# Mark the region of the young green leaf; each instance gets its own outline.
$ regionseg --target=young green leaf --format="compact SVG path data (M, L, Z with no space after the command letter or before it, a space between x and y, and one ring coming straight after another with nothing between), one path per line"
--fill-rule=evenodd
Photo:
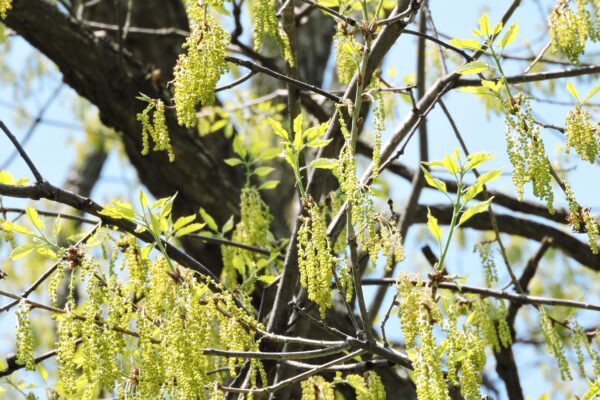
M566 87L567 91L579 102L579 98L577 89L575 87L571 82L567 82Z
M200 215L205 223L209 226L208 227L214 231L218 231L218 226L216 222L212 216L201 207L199 210Z
M314 168L325 169L332 169L336 168L338 164L338 160L337 159L329 158L319 158L314 160L313 160L310 165Z
M482 202L477 203L472 206L463 213L459 221L458 226L463 224L476 214L484 212L488 209L490 204L493 199L493 196L487 200Z
M423 167L420 167L423 171L426 182L431 186L445 193L447 192L446 185L444 182L439 179L432 177L429 171Z
M142 208L145 208L148 204L148 199L144 191L140 189L138 195L140 204Z
M446 153L443 160L442 159L442 164L445 169L452 174L456 174L459 170L459 168L455 160L452 158Z
M503 24L502 22L498 22L494 27L492 30L491 35L494 36L498 35L502 30L503 28Z
M467 162L464 169L469 170L474 169L484 162L493 159L494 157L492 154L484 152L479 152L471 154L467 157Z
M479 61L475 61L467 63L459 67L456 71L458 73L462 75L471 74L477 74L481 72L485 71L489 68L487 64L483 61L481 60L477 60Z
M500 42L500 44L503 49L507 47L509 45L516 39L519 29L519 25L515 23L510 25L506 32L503 36Z
M279 182L278 180L269 180L260 185L258 189L261 190L267 190L276 188L278 186Z
M242 137L238 134L233 140L232 146L233 148L234 153L238 154L243 160L246 157L247 153L246 149L242 142Z
M479 21L479 25L481 33L486 37L490 35L490 29L491 31L489 20L487 14L483 14L480 19Z
M502 87L502 81L498 80L500 81L495 82L483 79L482 78L481 84L482 82L482 86L491 90L496 93L498 93L499 92L501 87Z
M439 243L440 241L441 243L442 232L441 228L440 228L437 220L431 213L430 209L428 207L427 222L428 228L429 230Z
M14 248L11 252L10 257L12 260L16 260L24 257L30 253L35 247L36 246L32 243L26 243L21 246Z
M306 144L311 148L318 148L327 146L331 141L331 139L325 140L327 139L316 139Z
M274 132L276 135L281 137L286 140L289 140L289 133L282 127L281 123L271 118L268 118L267 121L272 128Z
M261 167L259 167L254 170L254 174L260 177L263 177L269 174L275 170L273 167L263 166Z
M30 221L34 226L37 230L41 232L43 228L43 224L40 218L36 209L32 207L27 207L26 209L26 213Z
M224 160L224 162L228 165L233 167L239 165L243 163L243 162L241 159L237 158L229 158Z
M600 91L600 85L597 85L591 90L581 102L582 103L584 103L591 99L594 95Z
M471 39L453 39L449 42L454 46L460 48L462 48L474 50L480 50L481 46L479 42L477 40Z
M193 233L201 230L206 224L202 223L192 223L188 225L187 225L180 229L176 231L175 237L179 237Z
M233 229L234 223L234 219L233 214L226 222L223 226L222 229L222 234L226 234L227 233Z
M176 231L187 225L192 222L196 219L196 216L197 215L193 214L191 215L179 217L175 223L173 225L173 231Z

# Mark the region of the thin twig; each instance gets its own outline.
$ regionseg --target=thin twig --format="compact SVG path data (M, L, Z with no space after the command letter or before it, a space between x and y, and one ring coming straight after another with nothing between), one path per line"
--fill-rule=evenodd
M19 142L16 138L4 123L1 119L0 121L0 128L6 135L13 144L16 149L26 163L30 170L34 176L37 183L41 183L45 181L42 176L37 169L25 151Z
M460 293L467 293L476 294L481 296L499 298L522 304L561 306L600 312L600 304L587 303L566 299L562 299L534 296L509 292L501 290L464 285L459 285L448 282L439 282L438 288ZM373 285L394 285L398 282L393 278L381 278L377 279L363 279L361 283L366 286ZM426 280L419 280L415 279L410 281L413 284L424 283L429 286L433 282Z

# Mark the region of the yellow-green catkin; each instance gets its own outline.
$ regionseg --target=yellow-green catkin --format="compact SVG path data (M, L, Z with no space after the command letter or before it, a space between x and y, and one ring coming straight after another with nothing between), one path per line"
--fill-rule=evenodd
M337 261L333 255L329 238L326 232L327 227L323 216L317 204L311 200L306 200L307 204L307 216L303 217L303 221L298 233L298 263L300 275L300 283L307 290L309 299L318 305L322 318L325 318L325 312L332 306L331 291L330 287L333 271Z
M263 43L265 35L269 36L275 41L279 48L282 55L289 65L294 65L294 58L289 41L289 39L278 20L276 13L276 7L275 0L253 0L252 13L254 29L254 48L258 51Z
M352 79L359 66L360 60L360 54L361 48L360 44L356 41L352 32L348 30L347 24L343 22L339 22L337 26L337 31L334 37L335 54L338 79L341 84L348 84Z
M508 347L512 341L511 332L506 320L508 311L504 303L500 301L497 307L489 300L480 300L473 303L472 323L478 330L480 335L491 348L496 352L500 352L503 347Z
M230 36L205 9L198 2L192 2L188 8L188 14L190 21L191 32L183 47L188 51L180 56L174 71L174 99L177 117L180 124L188 127L197 126L196 108L199 104L210 106L214 102L216 85L221 75L228 70L225 58L227 51L227 47L230 42Z
M269 240L272 236L269 228L272 218L268 207L262 199L258 190L253 187L245 187L242 191L240 201L240 221L236 226L232 236L233 241L247 245L263 248L270 248ZM256 271L260 266L257 264L261 259L263 263L268 260L268 256L230 246L222 246L221 250L224 268L222 274L222 282L228 287L232 287L237 283L238 269L241 269L240 263L242 263L244 269Z
M600 238L600 234L598 224L594 218L590 214L590 209L586 208L582 208L576 200L572 189L568 183L564 181L564 188L569 208L570 213L568 217L568 221L575 232L586 232L588 236L588 243L593 253L598 255L598 242Z
M6 13L12 6L12 0L0 0L0 18L4 19L5 17L6 19Z
M579 63L579 56L583 54L585 50L585 44L589 35L588 31L589 25L585 14L581 12L581 8L579 6L577 12L573 11L570 7L560 4L552 13L549 18L549 25L551 38L553 47L559 50L573 63Z
M414 372L414 379L418 398L440 400L448 398L448 390L441 364L441 355L437 348L433 332L434 324L442 319L441 312L432 297L430 288L425 288L422 282L413 283L410 277L403 273L397 278L397 284L400 302L399 315L406 346L413 362ZM420 340L420 345L417 340L418 336Z
M498 276L493 254L491 246L492 242L482 242L474 246L474 252L479 253L480 261L484 270L485 283L487 287L491 287L498 282Z
M566 144L566 152L569 153L570 149L574 148L576 152L580 155L582 159L591 163L595 163L600 156L600 126L591 122L591 116L588 111L583 109L581 104L577 104L574 109L567 116L565 126L565 131L567 139Z
M374 119L374 139L372 159L372 180L376 181L379 175L381 148L381 136L385 128L385 115L383 97L381 91L377 91L374 96L375 104L373 111Z
M550 171L551 165L546 154L539 127L535 125L530 102L520 93L513 102L507 102L505 106L506 111L505 118L506 127L505 136L507 143L507 152L513 167L513 174L512 178L520 200L523 196L525 183L532 182L533 192L536 197L546 201L549 212L553 214L553 193L551 183L552 179Z
M169 161L173 162L175 158L170 141L170 137L166 123L165 112L165 104L160 100L152 100L143 112L137 115L137 120L142 124L142 149L141 153L146 156L149 152L150 146L149 139L151 137L155 145L154 146L153 151L164 151L168 153ZM151 121L150 113L153 111L153 116Z
M57 355L59 384L68 397L74 396L77 392L77 387L76 383L77 379L77 365L75 359L77 345L77 341L80 336L80 324L75 318L72 310L76 306L71 299L66 306L66 313L58 317L57 337L58 336L56 351Z
M335 400L335 392L333 388L333 385L326 380L321 376L313 376L308 379L301 382L302 394L301 400Z
M369 371L361 375L353 374L346 376L346 380L354 389L356 393L356 400L386 400L386 392L381 379L378 374L373 371Z
M541 329L545 339L548 351L556 358L560 374L562 380L568 379L572 379L570 368L563 349L563 343L555 328L553 323L546 313L545 309L541 305L539 309Z
M33 334L29 318L29 314L31 307L25 301L21 301L19 307L16 312L17 321L16 332L16 362L20 365L24 365L27 370L35 370L36 363L33 352L34 348L34 343Z

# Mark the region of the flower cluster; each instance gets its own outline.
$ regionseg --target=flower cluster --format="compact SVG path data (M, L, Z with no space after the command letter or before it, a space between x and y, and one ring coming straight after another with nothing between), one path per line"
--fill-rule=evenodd
M399 276L397 285L400 298L400 320L407 350L413 362L417 397L425 399L448 399L448 390L442 369L440 354L437 350L433 333L434 324L441 319L442 315L431 295L431 289L423 287L423 282L413 283L409 277L404 273ZM416 341L418 335L420 339L420 346Z
M353 33L347 30L347 25L343 22L339 22L337 28L337 32L334 38L335 53L337 68L338 79L341 84L348 84L352 79L360 63L360 54L361 48L360 44L356 42Z
M583 54L585 50L585 43L588 37L588 23L585 14L575 12L568 7L563 7L559 6L550 14L549 23L552 44L555 48L560 50L572 63L578 63L579 56Z
M308 291L308 298L319 306L321 317L324 318L326 310L331 308L332 303L330 286L333 270L338 260L333 256L329 238L326 231L327 227L318 205L313 200L306 200L307 217L303 217L303 222L298 232L298 264L300 275L300 283Z
M56 351L57 355L59 382L68 398L75 397L77 390L77 373L76 375L77 364L75 358L78 339L80 336L80 322L76 320L72 310L75 306L74 301L71 300L67 302L65 314L58 317L57 337L58 336Z
M583 328L579 323L575 323L572 329L573 335L573 340L577 357L577 362L582 376L585 376L584 360L584 356L582 347L584 347L592 362L593 376L600 376L600 355L594 348L588 336Z
M262 199L258 190L253 187L246 187L242 190L240 202L240 221L236 226L232 236L232 240L239 243L264 248L269 248L269 239L272 235L269 229L270 224L272 220L272 216L269 211L268 207ZM248 270L256 271L260 268L257 264L261 259L263 264L269 258L259 254L234 247L228 246L222 246L221 250L222 254L223 264L222 281L228 287L233 287L236 283L239 270Z
M370 371L360 375L353 374L346 376L346 381L356 390L356 400L386 400L386 392L381 379L378 374L372 371Z
M600 127L596 124L592 124L589 112L583 109L581 104L577 104L574 109L567 115L565 126L565 132L567 137L566 148L567 154L572 147L583 159L591 163L595 163L597 158L600 158Z
M270 36L277 44L284 58L290 65L294 66L294 56L292 52L288 37L277 19L275 5L275 0L254 0L252 10L255 36L254 41L254 46L255 50L259 50L264 40L265 35Z
M572 379L569 365L563 349L563 342L555 329L553 321L547 315L544 307L540 306L539 309L541 329L545 339L548 351L556 358L560 372L561 380Z
M372 159L372 180L376 181L379 174L381 150L381 136L385 128L385 114L383 98L381 91L377 91L374 96L375 104L373 111L374 121L374 141Z
M600 238L600 234L598 224L590 214L590 210L587 208L582 208L576 200L571 187L567 182L563 182L565 192L569 206L570 213L568 217L568 221L575 232L586 232L588 236L588 242L591 249L594 254L598 254L598 239Z
M493 348L495 352L500 352L503 347L508 347L512 342L512 335L506 319L508 314L508 311L503 301L498 301L497 307L489 300L483 300L473 303L472 323L478 330L480 336L484 339L486 344Z
M491 242L482 242L474 246L474 252L478 253L480 258L481 263L484 270L485 281L487 287L492 287L493 284L498 282L498 275L492 251Z
M0 18L6 18L6 13L12 6L12 0L0 0Z
M221 75L228 70L225 58L228 45L230 41L230 36L204 8L199 3L193 2L188 9L191 28L191 33L183 46L188 51L181 55L174 70L174 99L177 116L179 123L188 127L197 126L196 107L199 103L203 105L210 105L214 102L216 85Z
M142 113L137 114L137 120L142 124L142 154L147 155L150 147L149 142L149 138L151 137L155 145L153 149L155 151L166 151L169 157L169 161L173 162L175 157L170 142L170 138L166 124L164 103L160 100L156 100L149 103ZM151 121L150 113L154 110L152 122Z
M534 195L542 200L546 200L549 211L553 214L553 193L551 185L552 178L550 171L551 166L545 151L539 128L535 125L529 101L520 93L515 100L505 105L505 109L510 110L505 116L506 127L505 136L507 143L507 151L514 169L513 174L513 182L517 190L519 199L522 199L526 182L532 182Z
M29 313L31 308L25 301L21 301L18 309L16 313L17 320L16 335L17 342L16 351L17 356L16 361L19 365L24 365L27 370L35 370L35 361L33 353L34 345L33 335L31 325L29 318Z
M313 376L308 379L301 382L302 394L302 400L335 400L335 392L331 383L330 383L321 376Z

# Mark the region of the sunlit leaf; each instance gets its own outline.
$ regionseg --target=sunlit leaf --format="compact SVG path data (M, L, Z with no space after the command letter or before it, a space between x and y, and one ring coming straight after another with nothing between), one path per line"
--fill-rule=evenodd
M336 168L338 164L338 160L337 159L329 158L320 158L312 161L310 165L314 168L325 169L331 169Z
M484 61L478 60L479 61L475 61L467 63L459 67L456 71L458 73L462 75L471 74L477 74L481 72L485 71L489 68L488 66Z
M579 100L578 92L576 88L571 82L567 82L566 87L567 90L578 102Z
M208 214L205 209L200 207L199 212L203 220L208 226L208 227L214 231L218 231L218 226L216 222L213 217Z
M281 123L271 118L268 118L267 121L272 128L274 132L276 135L281 137L286 140L289 140L289 135L287 131L282 127Z
M423 171L426 182L431 186L445 193L447 192L446 185L444 182L439 179L432 177L430 173L426 168L422 167L421 167Z
M519 28L518 24L514 23L515 24L511 24L503 36L500 42L501 47L504 48L511 44L516 38L519 30Z
M441 242L442 232L441 228L439 226L437 218L434 217L431 213L430 209L428 207L427 222L428 228L431 233L436 239L439 242Z
M454 46L460 48L462 48L474 50L479 50L481 46L479 42L477 40L471 39L453 39L449 42Z
M27 207L26 209L26 213L30 221L39 232L43 229L43 224L40 218L36 209L32 207Z
M278 186L279 182L278 180L269 180L260 185L258 189L261 190L268 190L276 188Z
M476 214L484 212L488 209L490 204L494 197L488 198L488 200L481 202L475 204L468 209L462 214L460 219L458 225L459 226L466 222Z
M275 170L273 167L263 166L261 167L259 167L254 170L254 174L255 174L260 177L263 177L269 174Z

